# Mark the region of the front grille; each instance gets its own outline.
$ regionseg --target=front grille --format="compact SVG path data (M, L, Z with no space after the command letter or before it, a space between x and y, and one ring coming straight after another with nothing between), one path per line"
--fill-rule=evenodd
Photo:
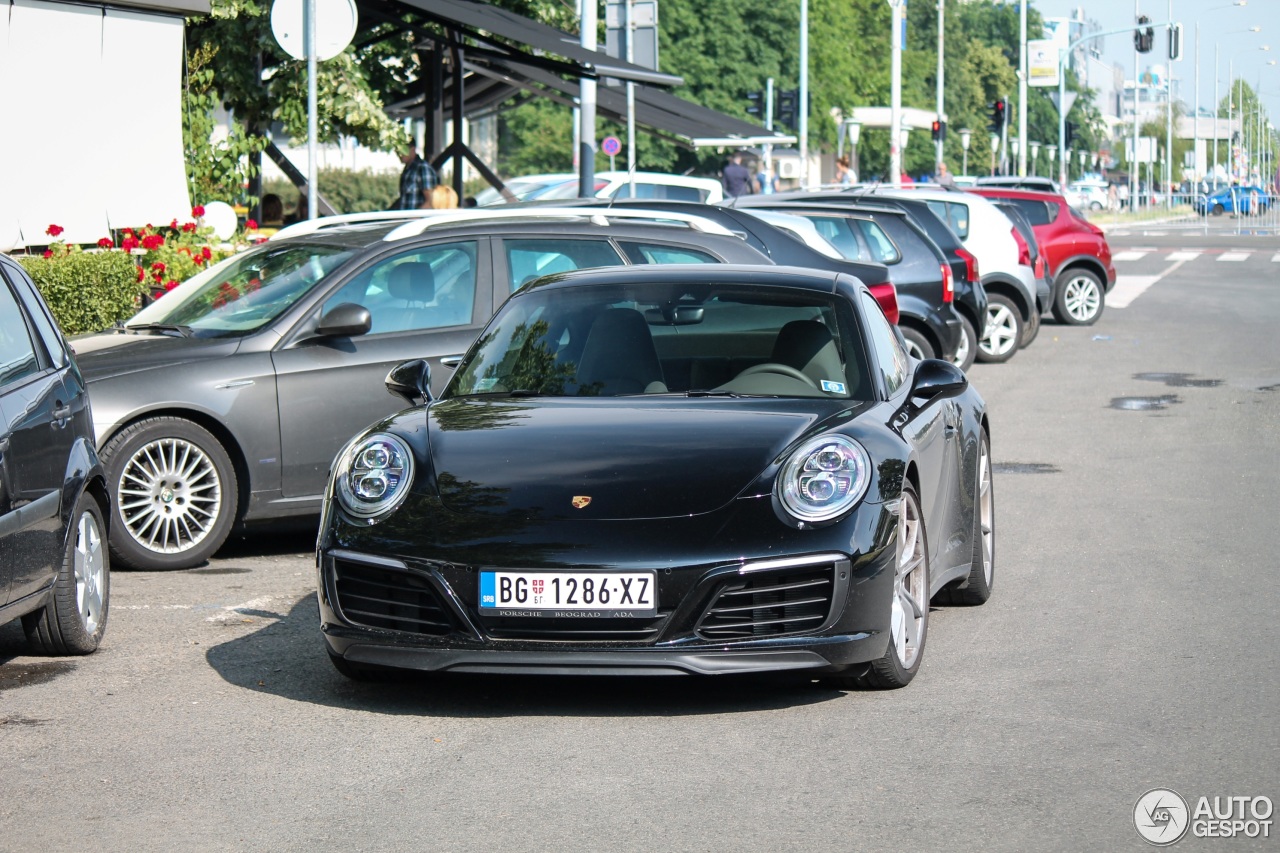
M696 633L706 640L728 640L772 637L815 630L826 620L831 608L833 585L833 566L828 566L794 571L753 573L734 577L724 582L696 628Z
M338 610L347 621L367 627L436 636L451 633L454 627L452 618L429 581L421 576L408 571L364 565L343 560L335 560L335 591Z

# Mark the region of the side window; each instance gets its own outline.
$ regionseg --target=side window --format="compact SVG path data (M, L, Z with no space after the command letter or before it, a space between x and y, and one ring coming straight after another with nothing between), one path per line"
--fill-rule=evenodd
M930 200L926 202L932 211L948 224L958 237L962 240L968 238L969 228L969 214L967 205Z
M1061 205L1055 202L1046 202L1046 206L1048 210L1048 221L1051 222L1056 221L1060 213Z
M804 214L813 224L820 235L836 248L843 257L850 260L861 261L868 260L868 253L852 230L854 226L848 217L836 217Z
M43 341L47 352L54 367L60 369L68 364L68 357L62 335L38 297L34 283L21 271L10 271L9 275L18 292L25 294L28 304L32 308L31 319L39 335Z
M1056 217L1056 209L1051 217L1047 203L1030 199L1014 199L1013 203L1026 217L1032 226L1046 225Z
M615 198L628 198L632 197L646 199L677 200L681 201L700 202L705 201L707 193L696 188L675 185L644 183L638 181L635 185L635 192L633 197L631 190L631 186L629 182L623 184L610 195Z
M475 304L477 243L472 240L438 245L406 252L384 260L361 272L326 301L324 311L344 302L359 304L369 309L372 319L370 334L423 330L470 324Z
M9 286L0 277L0 390L38 372L40 368L34 344L18 302Z
M896 263L902 258L896 247L881 227L875 222L868 220L856 220L860 232L870 248L872 260L879 263L890 264Z
M718 259L707 253L697 250L681 247L623 241L618 242L633 264L675 264L698 263L719 263Z
M908 362L906 353L899 344L892 328L876 300L869 293L863 293L863 311L875 361L872 370L878 370L883 378L887 391L891 396L905 381L908 370Z
M623 260L607 240L578 239L574 240L541 238L537 239L505 239L504 244L508 268L510 290L514 291L527 281L546 275L579 269L623 265Z

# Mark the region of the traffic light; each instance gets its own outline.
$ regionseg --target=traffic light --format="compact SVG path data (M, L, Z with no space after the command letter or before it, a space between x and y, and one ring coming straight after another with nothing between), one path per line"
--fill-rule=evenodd
M762 91L752 91L747 94L748 105L747 110L748 115L759 118L763 120L765 117L765 93Z
M794 89L779 90L778 97L778 123L793 129L797 127L798 90Z
M1169 27L1168 32L1169 41L1168 54L1169 61L1180 61L1182 57L1183 33L1183 25L1179 22Z
M1065 130L1064 140L1065 148L1070 149L1073 143L1077 129L1076 123L1069 121L1065 123L1064 131Z
M1004 99L999 99L991 104L991 121L989 125L989 129L992 133L999 134L1003 131L1006 118L1006 103Z
M932 139L936 142L945 140L946 130L946 123L940 120L935 119L932 123L931 128Z
M1134 32L1134 42L1135 50L1140 53L1146 53L1150 52L1153 46L1154 38L1154 28L1149 25L1151 20L1148 16L1142 15L1137 20L1138 27Z

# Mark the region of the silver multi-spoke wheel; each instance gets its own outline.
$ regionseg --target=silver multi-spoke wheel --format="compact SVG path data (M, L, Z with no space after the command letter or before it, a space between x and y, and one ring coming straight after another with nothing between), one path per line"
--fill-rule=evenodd
M1074 320L1082 324L1089 322L1097 313L1102 301L1102 295L1096 281L1091 276L1075 276L1068 281L1064 287L1063 296L1063 304L1068 315Z
M1015 313L1007 304L990 304L988 310L987 334L979 345L981 352L988 356L1001 357L1009 355L1017 348L1020 334L1020 324Z
M204 540L219 517L223 499L223 488L217 469L207 453L194 443L180 438L163 438L143 444L124 464L119 478L116 497L121 517L131 538L148 551L163 554L175 554L189 550Z
M107 562L97 516L90 512L81 512L77 526L73 557L73 571L76 588L76 601L82 626L86 634L92 635L97 632L104 610L104 595L107 567Z
M994 583L995 557L993 476L990 458L990 444L984 428L979 437L974 492L970 572L966 577L943 588L933 599L939 603L971 606L984 604L990 597ZM966 464L966 471L973 470Z
M891 617L892 644L900 665L905 671L914 668L922 649L929 605L927 570L927 556L920 511L913 495L904 492L900 503L896 560Z
M993 583L994 565L994 501L988 443L984 439L981 443L979 466L979 479L977 509L979 520L982 573L988 590Z

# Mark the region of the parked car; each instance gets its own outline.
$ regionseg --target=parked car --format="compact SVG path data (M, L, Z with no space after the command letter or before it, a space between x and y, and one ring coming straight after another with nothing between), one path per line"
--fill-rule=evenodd
M871 292L850 276L796 268L704 265L595 270L549 276L520 288L484 330L439 399L431 400L429 369L421 360L399 366L388 377L388 388L416 405L355 435L335 462L318 543L320 635L337 670L353 678L378 678L390 668L451 672L637 674L809 673L846 687L901 688L919 672L933 601L981 604L994 584L994 509L986 406L957 366L944 361L908 359Z
M119 328L74 339L93 398L98 441L114 504L110 543L118 562L143 569L170 569L198 565L218 548L236 523L318 514L327 471L343 440L396 408L381 385L389 368L409 358L428 358L443 381L498 305L524 281L551 273L592 266L682 262L772 263L726 229L696 217L626 211L499 208L344 226L312 225L314 234L271 240L185 282Z
M899 315L896 289L889 279L887 268L883 264L847 260L804 219L793 217L809 227L807 233L787 229L763 220L748 210L686 202L628 199L607 201L611 209L626 209L630 207L653 211L668 211L706 218L732 231L776 264L812 268L853 275L865 284L877 299L890 322L897 324ZM577 206L597 206L607 202L594 199L581 199L563 203Z
M1198 196L1195 203L1197 213L1201 215L1210 214L1216 216L1228 213L1247 215L1266 213L1271 207L1273 200L1264 188L1254 185L1224 187L1207 195Z
M107 622L110 593L110 563L106 542L108 527L108 493L103 469L95 450L89 399L76 361L31 279L19 265L0 254L0 624L20 618L29 644L34 651L51 654L89 654L99 647Z
M1080 215L1062 196L1024 191L979 189L974 192L1015 205L1029 220L1045 257L1054 285L1049 304L1057 321L1072 325L1093 325L1105 309L1105 297L1115 285L1117 276L1108 242L1103 231Z
M513 195L516 202L531 201L550 190L571 182L576 182L580 179L574 173L553 173L515 177L505 182L505 189ZM511 201L497 188L487 187L476 195L476 205L480 207L505 204Z
M1023 211L1008 199L993 199L997 206L1015 226L1020 252L1024 250L1029 254L1036 281L1037 305L1030 322L1024 324L1022 337L1018 342L1019 348L1029 345L1038 334L1041 323L1041 316L1051 301L1052 295L1052 280L1048 272L1048 265L1042 253L1033 227ZM983 342L983 347L992 353L998 348L994 340L989 338Z
M968 191L927 188L867 188L854 191L860 195L922 199L947 224L978 261L987 298L987 320L984 341L1000 329L991 323L997 313L1007 325L1000 337L1017 342L1023 340L1025 328L1037 310L1037 283L1028 246L1020 243L1016 226L989 200ZM984 361L1004 361L1016 354L1016 347L1010 350L1002 343L994 354L979 347L978 359Z
M1109 207L1109 198L1108 194L1109 184L1106 180L1089 179L1072 182L1063 195L1069 204L1079 210L1101 211Z
M924 231L901 210L857 208L847 204L806 202L798 194L787 196L788 201L775 203L772 210L794 211L812 222L823 236L847 257L885 263L898 294L899 325L909 352L913 357L955 359L963 339L961 318L954 308L955 284L951 268L942 252ZM769 195L746 202L768 204Z
M974 361L980 336L977 329L986 325L987 297L981 282L977 258L966 249L955 234L922 199L860 195L855 197L843 192L789 193L778 195L779 209L787 209L793 206L829 206L835 209L868 213L883 210L905 213L913 226L922 230L941 252L951 271L953 296L952 307L960 322L959 342L952 360L966 370ZM915 242L908 234L905 240Z
M636 172L634 176L634 194L632 188L632 175L624 171L596 172L595 196L601 198L632 198L711 203L716 203L724 199L723 186L718 179L650 172ZM536 197L545 201L569 199L579 197L579 183L576 179L550 189Z
M976 184L977 188L994 187L1013 188L1055 193L1061 193L1061 188L1057 181L1050 178L1035 176L996 175L977 177Z

